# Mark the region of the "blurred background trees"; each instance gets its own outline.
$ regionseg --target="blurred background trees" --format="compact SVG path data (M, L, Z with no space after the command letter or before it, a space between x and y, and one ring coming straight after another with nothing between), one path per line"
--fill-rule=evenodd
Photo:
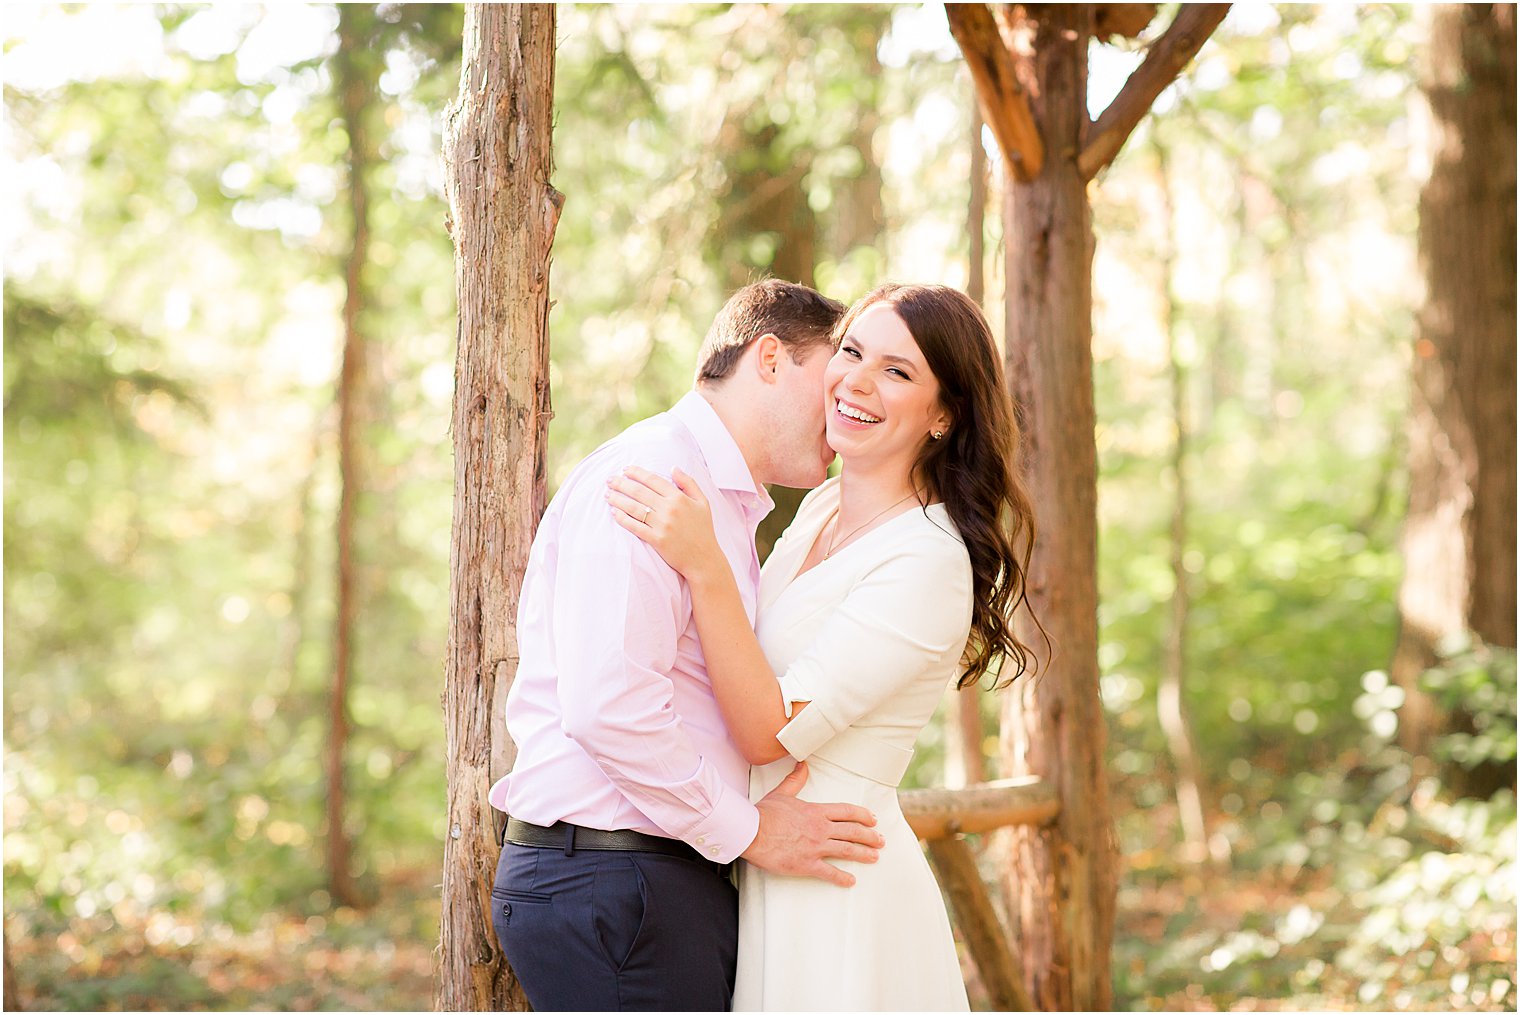
M428 1007L445 802L440 698L447 633L455 289L439 157L443 108L458 89L462 11L451 5L382 5L347 9L369 93L358 121L346 116L336 7L25 7L6 19L5 554L5 901L7 946L24 1003L41 1007ZM1514 764L1514 642L1466 620L1478 636L1395 674L1401 593L1441 579L1399 555L1406 507L1422 493L1410 379L1446 349L1422 308L1419 216L1437 124L1476 112L1472 88L1452 87L1421 112L1435 26L1401 6L1240 6L1094 191L1094 371L1099 477L1099 661L1121 858L1114 974L1120 1007L1228 1006L1514 1008L1514 801L1510 786L1466 786L1451 771ZM971 86L939 7L564 7L560 10L553 182L568 197L553 248L549 486L607 435L680 397L702 332L731 286L765 270L801 278L846 301L886 277L968 283ZM360 470L350 475L352 613L343 796L359 909L335 896L324 850L338 620L339 396L347 304L363 339L365 369L350 394ZM1164 674L1182 667L1207 835L1232 854L1219 872L1184 861L1172 759L1156 708ZM1412 688L1462 723L1433 733L1420 754L1399 745L1402 705ZM1091 103L1101 108L1149 39L1092 54ZM944 778L946 729L926 730L911 777L924 786ZM1002 227L985 220L988 317L1000 322ZM1489 169L1478 207L1507 204L1513 257L1514 176ZM997 758L997 696L981 696L985 758ZM357 259L353 179L364 180L367 241ZM1182 587L1189 603L1185 641L1167 640ZM1185 529L1174 527L1179 475L1187 474ZM1007 844L992 836L981 853L991 872Z
M1472 634L1485 643L1513 649L1516 641L1515 408L1515 122L1516 40L1513 8L1445 4L1423 13L1429 41L1421 78L1429 119L1421 156L1429 161L1429 175L1420 195L1419 256L1426 287L1411 370L1408 463L1411 493L1400 546L1406 566L1399 596L1401 623L1392 676L1406 692L1400 742L1415 754L1428 754L1437 735L1454 729L1472 733L1473 717L1444 707L1419 685L1420 675L1442 658L1465 650ZM1461 781L1484 793L1514 782L1513 766L1506 761L1472 767Z

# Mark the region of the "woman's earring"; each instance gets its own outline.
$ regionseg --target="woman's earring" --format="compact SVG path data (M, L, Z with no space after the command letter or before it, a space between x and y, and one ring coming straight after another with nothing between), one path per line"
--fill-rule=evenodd
M943 438L944 432L940 430L936 430L931 432L932 439L937 441Z

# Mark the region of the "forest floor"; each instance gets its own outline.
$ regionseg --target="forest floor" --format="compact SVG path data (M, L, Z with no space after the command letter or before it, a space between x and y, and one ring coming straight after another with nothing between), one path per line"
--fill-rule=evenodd
M1436 909L1403 918L1429 922L1430 934L1414 944L1397 942L1400 919L1388 920L1388 937L1368 942L1371 909L1390 907L1386 897L1369 906L1367 894L1348 892L1362 862L1351 849L1338 862L1318 867L1270 862L1267 851L1246 849L1218 867L1182 864L1176 850L1154 846L1125 855L1119 889L1114 944L1115 1003L1122 1009L1164 1011L1514 1011L1516 944L1513 918L1502 929L1449 932L1439 925L1459 904L1450 890ZM1151 844L1174 840L1179 825L1174 805L1164 804L1144 810L1118 805L1115 823ZM1428 900L1409 899L1406 914Z
M113 914L74 920L62 935L25 934L14 915L6 928L11 964L18 981L20 1001L26 1010L103 1011L259 1010L264 1011L431 1011L439 911L437 870L399 874L386 882L375 905L363 911L340 906L324 916L269 914L253 930L239 934L229 927L165 912Z
M62 932L32 925L17 913L8 920L7 943L22 1006L34 1010L431 1010L438 916L437 871L417 870L388 879L375 905L363 912L339 907L322 916L270 915L247 933L188 914L139 912L120 904L109 913L70 921ZM1206 873L1177 867L1164 852L1129 856L1121 884L1114 946L1116 1004L1122 1009L1179 1011L1514 1010L1484 993L1489 986L1450 971L1515 961L1514 936L1468 940L1457 954L1440 954L1428 973L1447 982L1401 984L1397 970L1370 995L1365 981L1335 962L1335 934L1285 934L1300 913L1331 912L1341 903L1328 873L1290 879L1269 870ZM966 959L973 1007L987 1009L987 999ZM1163 825L1170 820L1164 812L1145 818Z

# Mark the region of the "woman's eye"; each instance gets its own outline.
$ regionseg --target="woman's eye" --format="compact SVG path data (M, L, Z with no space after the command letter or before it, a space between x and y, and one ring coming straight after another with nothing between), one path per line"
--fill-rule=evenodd
M903 371L897 368L889 368L889 372L905 380L909 379L907 374Z
M860 358L860 354L857 349L847 347L842 350L846 355L856 358Z

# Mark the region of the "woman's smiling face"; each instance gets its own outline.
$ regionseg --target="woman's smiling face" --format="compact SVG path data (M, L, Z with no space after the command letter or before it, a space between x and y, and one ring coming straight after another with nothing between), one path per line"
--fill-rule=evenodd
M824 372L824 391L827 441L847 461L878 464L901 459L906 470L911 467L932 431L948 430L949 418L940 401L940 388L913 336L890 302L871 304L856 317Z

